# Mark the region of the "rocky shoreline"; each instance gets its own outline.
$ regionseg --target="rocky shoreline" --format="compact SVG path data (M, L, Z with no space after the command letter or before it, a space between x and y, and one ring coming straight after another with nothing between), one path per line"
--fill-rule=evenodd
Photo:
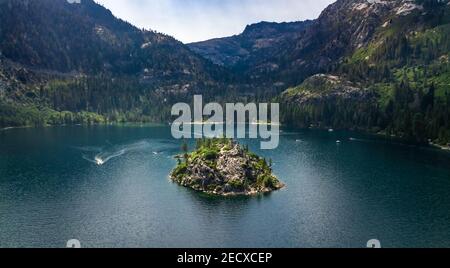
M178 165L172 172L170 176L171 180L185 187L193 189L197 191L213 195L224 196L252 196L271 192L283 188L285 185L279 181L272 171L271 164L264 159L252 153L246 148L231 140L223 139L211 139L207 140L199 140L195 151L191 153L187 152L186 146L184 146L184 155L178 156Z

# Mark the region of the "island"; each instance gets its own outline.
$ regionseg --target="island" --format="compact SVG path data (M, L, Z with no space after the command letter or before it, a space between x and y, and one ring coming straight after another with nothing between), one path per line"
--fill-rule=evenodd
M242 146L238 143L232 140L223 138L224 139L198 139L195 152L188 153L188 149L186 144L182 145L184 154L177 156L178 164L175 169L170 173L171 180L185 187L191 188L197 191L213 195L226 196L252 196L271 192L283 188L285 185L279 181L272 171L272 161L268 161L251 152L247 146Z

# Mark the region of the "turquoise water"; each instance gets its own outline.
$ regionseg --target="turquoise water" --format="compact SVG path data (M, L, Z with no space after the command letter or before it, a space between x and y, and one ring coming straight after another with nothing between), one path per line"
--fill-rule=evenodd
M171 183L167 176L176 163L173 156L179 152L180 142L172 139L169 128L161 126L131 127L106 127L67 127L32 129L14 129L0 132L0 247L64 247L68 239L79 239L83 247L364 247L369 239L379 239L384 247L450 247L450 154L438 150L408 146L358 134L345 132L303 131L296 132L284 131L281 136L279 149L271 151L258 151L259 141L246 141L254 151L273 160L275 173L288 187L270 195L253 198L222 198L203 195ZM99 158L103 165L97 165Z

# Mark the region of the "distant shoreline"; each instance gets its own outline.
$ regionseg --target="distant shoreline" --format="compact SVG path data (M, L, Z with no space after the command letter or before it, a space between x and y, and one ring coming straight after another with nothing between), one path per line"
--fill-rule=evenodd
M0 128L0 131L6 131L16 129L22 129L31 128L35 128L32 126L20 126L16 127L8 127Z
M450 152L450 146L441 145L433 143L429 143L430 146L434 148L439 149L441 150Z
M127 122L125 123L107 123L87 124L70 124L52 125L32 126L22 126L8 127L0 128L0 131L6 131L16 129L21 129L36 128L34 129L43 128L61 127L80 126L90 127L95 126L165 126L168 124L160 123L141 123L131 122Z
M223 124L227 124L227 122L188 122L183 124L190 125L206 125ZM256 125L271 125L280 126L283 124L279 123L261 122L247 122L245 123L234 123L239 125L243 124Z
M51 125L39 126L24 126L8 127L0 128L0 132L17 129L45 128L53 127L76 126L87 126L85 127L94 126L167 126L167 123L148 123L128 122L123 123L118 123L80 124ZM403 141L407 142L408 141L400 137L394 136L390 136L383 133L378 132L378 133L368 131L354 130L347 130L350 131L361 132L370 135L387 138L393 138ZM443 151L450 152L450 146L441 145L431 142L426 144L421 145L421 147L426 147ZM202 125L219 124L223 124L226 122L194 122L190 125ZM312 127L307 128L302 128L305 130L321 130L326 131L330 128ZM250 125L271 125L271 123L254 122ZM283 124L276 124L279 126L283 126ZM297 129L303 129L299 128Z

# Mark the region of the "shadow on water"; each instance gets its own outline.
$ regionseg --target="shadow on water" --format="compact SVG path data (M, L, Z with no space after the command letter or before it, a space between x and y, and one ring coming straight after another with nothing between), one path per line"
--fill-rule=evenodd
M221 196L204 193L185 187L179 186L185 194L189 200L191 204L193 204L198 211L202 212L201 215L207 215L213 213L218 214L229 215L233 215L238 218L242 216L243 218L246 214L246 211L256 204L263 202L270 202L271 197L273 193L267 193L254 196Z

